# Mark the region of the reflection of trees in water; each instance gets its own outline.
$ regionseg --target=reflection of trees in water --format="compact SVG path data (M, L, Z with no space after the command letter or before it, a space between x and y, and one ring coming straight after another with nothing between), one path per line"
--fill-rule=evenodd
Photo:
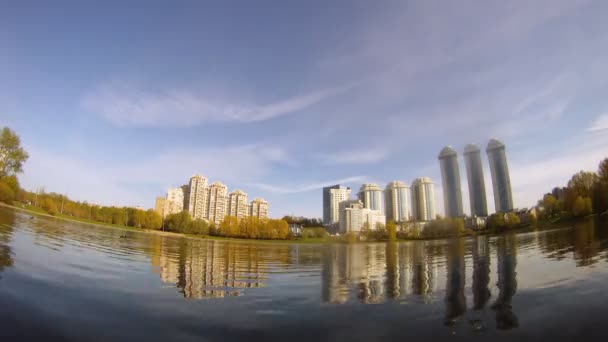
M447 254L447 270L446 295L445 302L446 306L445 323L447 325L452 325L466 310L466 299L464 294L465 280L464 239L454 239L449 242Z
M588 218L583 221L577 222L575 225L573 233L574 235L573 243L574 253L574 257L577 266L588 266L597 262L597 257L601 250L601 245L596 236L596 222L595 218Z
M496 324L498 329L511 329L518 326L518 320L512 309L511 301L517 290L517 275L516 271L517 259L517 237L513 234L500 236L497 240L498 285L499 291L497 299L492 307L496 312Z
M567 227L560 229L538 233L538 246L540 250L550 258L561 260L571 257L575 260L578 267L583 267L593 265L598 261L600 253L608 248L608 231L598 227L608 227L607 218L589 217L582 220L577 220L573 227Z
M4 271L4 269L13 265L12 252L10 245L11 238L13 231L13 227L15 223L15 213L11 210L0 209L0 272Z

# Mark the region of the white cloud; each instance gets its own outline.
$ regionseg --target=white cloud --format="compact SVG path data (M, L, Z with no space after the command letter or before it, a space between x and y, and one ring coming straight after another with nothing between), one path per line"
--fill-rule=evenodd
M354 176L341 179L329 181L325 181L301 185L283 186L278 186L261 183L251 183L247 185L272 193L282 194L299 193L311 191L321 189L321 188L337 184L341 184L362 183L367 180L367 176Z
M154 197L163 194L168 187L178 186L186 183L191 175L198 173L208 177L210 181L220 181L233 188L236 183L253 182L269 174L274 163L282 163L287 154L279 148L253 145L220 148L192 149L175 149L150 158L120 163L96 162L74 158L33 146L25 146L31 156L24 168L24 173L21 179L25 189L34 189L43 185L49 191L65 193L73 199L93 201L107 205L140 205L149 207L153 205Z
M276 102L264 105L247 104L238 102L234 103L228 103L186 90L171 89L157 92L147 91L128 83L120 82L113 82L99 87L85 95L81 102L84 108L100 115L112 123L121 126L192 126L210 122L239 122L243 123L263 121L290 114L314 105L328 98L347 91L352 88L353 84L327 88L299 95Z
M322 153L317 155L317 157L322 163L330 165L347 164L363 164L380 162L388 158L390 154L390 150L387 148L381 148L367 148L344 150L331 153Z
M608 113L605 113L596 118L596 119L587 130L587 131L591 132L600 131L608 129Z

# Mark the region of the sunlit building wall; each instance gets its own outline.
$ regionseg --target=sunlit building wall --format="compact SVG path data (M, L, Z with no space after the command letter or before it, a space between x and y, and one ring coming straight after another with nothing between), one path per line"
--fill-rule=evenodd
M182 188L172 188L167 190L167 197L165 203L165 216L167 215L179 213L183 211L184 195Z
M268 210L269 206L268 202L261 198L257 198L250 202L250 216L259 218L260 219L264 219L268 218Z
M228 205L228 210L227 212L229 216L237 217L239 219L244 218L242 217L248 216L248 205L249 205L248 201L247 194L240 190L235 190L229 194Z
M398 181L393 181L388 184L384 190L385 200L385 211L387 220L392 220L395 222L404 222L409 220L411 216L410 209L410 200L411 196L410 189L405 182Z
M154 210L159 216L164 217L165 215L165 211L166 199L163 197L156 197L155 202L155 206Z
M386 224L386 218L382 212L365 208L361 200L348 200L340 203L340 215L339 230L341 233L356 232L360 232L367 223L370 230L377 230L379 224L384 225Z
M219 182L215 182L208 187L207 201L205 207L208 214L206 218L208 219L210 223L214 223L217 227L221 223L226 215L227 203L228 198L227 193L227 186Z
M340 202L345 201L350 199L351 191L349 187L338 185L323 188L323 224L330 225L338 223L340 218L340 211L339 206Z
M422 177L416 179L412 184L412 202L413 216L416 221L430 221L435 218L435 200L434 185L431 179L427 177Z
M382 189L376 184L370 183L372 184L363 184L360 189L358 195L359 198L362 202L365 208L381 212L384 212L383 203Z
M188 211L190 215L193 219L204 219L208 218L208 214L206 205L207 201L208 190L207 188L208 182L208 178L198 175L194 175L196 176L191 177L189 183L189 190Z

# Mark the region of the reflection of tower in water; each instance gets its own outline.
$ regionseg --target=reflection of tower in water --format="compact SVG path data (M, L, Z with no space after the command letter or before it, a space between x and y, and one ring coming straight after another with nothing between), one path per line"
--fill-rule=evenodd
M517 288L516 270L517 258L516 252L517 248L517 239L512 233L511 235L502 236L497 239L498 278L498 284L499 292L497 300L492 307L496 312L496 323L498 329L510 329L518 326L518 321L516 316L513 312L511 303L512 299L516 292Z
M447 272L446 295L445 302L446 306L445 325L452 325L466 310L466 299L464 294L465 280L464 239L456 239L449 242L448 246L447 261Z
M472 285L473 297L473 305L475 310L480 310L484 308L492 294L489 289L490 273L490 254L488 240L487 236L478 236L473 242L473 249L472 253L474 270L473 271L473 281Z

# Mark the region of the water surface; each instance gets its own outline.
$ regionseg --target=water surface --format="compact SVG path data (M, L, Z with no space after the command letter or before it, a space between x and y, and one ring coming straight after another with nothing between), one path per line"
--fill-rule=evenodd
M573 227L530 233L438 241L341 245L318 245L221 241L168 237L113 229L40 217L0 208L0 336L1 340L141 341L360 341L416 339L429 340L477 339L482 340L537 340L541 338L605 340L608 334L604 329L608 320L608 222L597 218L589 219Z

